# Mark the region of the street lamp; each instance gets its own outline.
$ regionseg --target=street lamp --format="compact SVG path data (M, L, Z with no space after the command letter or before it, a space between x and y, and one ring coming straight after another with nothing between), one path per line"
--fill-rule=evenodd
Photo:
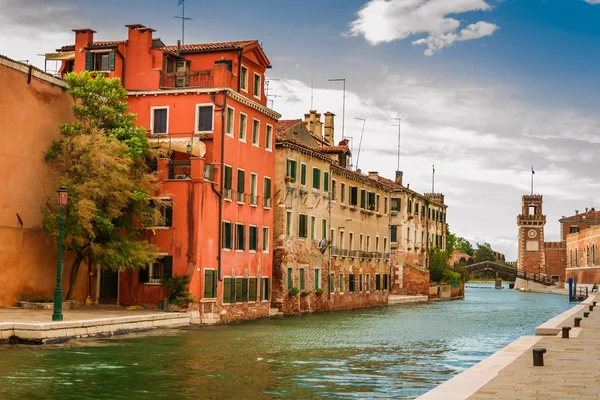
M60 208L59 221L58 255L57 268L57 274L56 287L54 295L54 311L52 317L53 321L63 321L62 302L62 298L63 294L62 287L62 246L64 222L64 209L68 201L68 191L66 187L61 185L57 191L58 196L57 198L58 204Z

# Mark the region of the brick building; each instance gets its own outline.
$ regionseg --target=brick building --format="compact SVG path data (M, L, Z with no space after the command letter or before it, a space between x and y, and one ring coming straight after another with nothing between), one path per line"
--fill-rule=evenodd
M567 235L566 240L567 257L568 261L566 272L567 278L577 277L577 282L583 284L589 284L600 283L600 258L598 251L600 244L600 225L595 225Z
M115 41L94 41L94 31L90 29L75 30L75 44L57 50L64 54L62 72L90 70L99 71L110 77L118 77L128 92L130 110L137 115L137 124L147 128L151 144L168 149L168 159L159 160L156 166L162 189L156 195L171 201L172 206L164 209L166 225L147 230L148 238L160 248L157 262L145 270L116 274L109 268L102 269L99 284L99 298L106 302L155 306L168 294L160 284L161 278L171 275L191 275L190 290L198 302L203 320L212 322L268 315L271 291L272 261L271 239L273 225L272 196L272 180L274 176L274 128L280 115L266 107L264 74L270 63L257 40L168 46L153 36L154 30L141 25L127 25L127 39Z

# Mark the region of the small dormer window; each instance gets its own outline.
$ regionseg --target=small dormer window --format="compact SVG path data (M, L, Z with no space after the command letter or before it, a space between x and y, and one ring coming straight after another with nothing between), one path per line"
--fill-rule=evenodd
M253 93L254 97L261 99L261 90L262 89L261 84L261 77L260 75L255 73L254 76L254 82Z
M115 67L115 51L109 51L107 52L90 52L86 53L85 69L89 71L113 71Z

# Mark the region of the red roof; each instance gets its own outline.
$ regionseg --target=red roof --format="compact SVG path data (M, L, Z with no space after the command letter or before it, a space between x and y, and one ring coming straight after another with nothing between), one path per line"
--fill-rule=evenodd
M120 40L122 41L96 41L88 45L90 46L87 46L91 48L96 47L101 47L116 46L120 44L124 44L127 42L124 40Z
M298 123L303 121L300 119L296 119L292 120L279 120L277 124L276 130L276 134L282 134L288 129Z
M212 43L194 44L184 44L180 46L180 52L205 52L223 50L238 49L242 49L250 45L254 44L258 44L258 40L244 40L246 41L223 42ZM177 50L177 46L175 45L161 47L161 49L165 51L169 51L173 52Z
M322 146L318 147L315 147L315 150L325 153L343 153L349 151L349 150L348 146Z

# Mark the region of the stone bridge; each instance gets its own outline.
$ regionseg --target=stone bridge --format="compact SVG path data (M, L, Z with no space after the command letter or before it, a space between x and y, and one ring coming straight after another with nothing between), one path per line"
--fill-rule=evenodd
M536 274L512 267L512 266L489 261L472 264L467 266L466 269L469 273L483 272L487 271L494 272L496 276L507 280L514 280L518 278L538 283L549 286L555 285L551 278L545 275Z

